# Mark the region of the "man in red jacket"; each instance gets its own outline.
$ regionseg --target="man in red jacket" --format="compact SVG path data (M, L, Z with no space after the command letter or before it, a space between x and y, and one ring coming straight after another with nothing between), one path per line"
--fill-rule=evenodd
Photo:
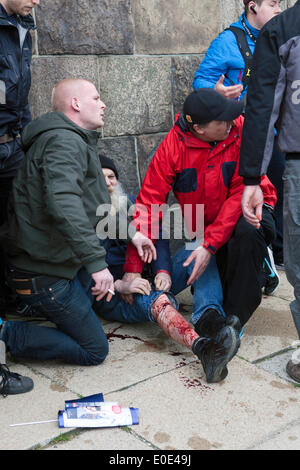
M275 229L273 211L276 201L276 191L267 177L263 177L261 183L265 203L262 222L259 230L248 224L242 216L241 199L244 187L242 179L238 174L238 168L243 120L241 115L243 105L239 102L228 100L213 89L203 88L195 91L188 96L184 104L183 112L176 117L176 122L158 149L150 164L137 200L138 213L136 213L135 224L142 233L150 238L150 221L153 216L153 208L165 203L172 188L180 205L191 239L197 238L198 246L192 251L189 244L182 248L173 258L172 273L167 274L172 278L172 292L176 294L188 286L193 286L194 302L192 319L196 332L201 336L215 336L230 318L238 317L241 324L245 324L260 303L263 278L263 262L266 255L267 246L275 236ZM134 247L129 244L124 272L131 273L140 273L143 265ZM202 241L196 231L201 210L197 213L197 209L204 205L203 228L204 226ZM240 331L239 321L235 321L236 328Z

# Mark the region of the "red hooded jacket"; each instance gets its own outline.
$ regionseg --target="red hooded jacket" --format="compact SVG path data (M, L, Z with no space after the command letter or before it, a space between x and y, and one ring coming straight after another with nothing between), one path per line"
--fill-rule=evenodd
M204 239L203 246L213 254L229 240L238 221L242 215L241 202L242 194L244 189L243 180L238 173L243 117L237 118L226 140L219 142L213 147L207 142L201 140L188 131L183 118L177 114L176 123L162 142L155 154L148 169L136 202L138 213L135 220L137 227L144 235L149 236L148 222L151 218L151 206L165 204L171 188L180 204L183 215L185 205L190 205L192 216L185 218L187 229L194 239L196 231L196 205L204 204ZM143 264L134 246L129 244L126 255L125 272L141 272ZM274 208L277 200L276 190L267 177L263 176L260 185L264 195L264 203Z

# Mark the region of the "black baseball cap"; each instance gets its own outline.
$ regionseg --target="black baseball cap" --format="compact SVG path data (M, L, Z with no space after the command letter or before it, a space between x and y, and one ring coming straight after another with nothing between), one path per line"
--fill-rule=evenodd
M119 177L117 169L112 159L109 158L103 155L99 154L99 158L101 163L102 168L107 168L113 170L115 174L117 179L119 179Z
M213 89L209 88L201 88L192 92L186 99L183 106L183 113L186 121L192 124L206 124L212 121L231 121L241 115L243 111L244 105L242 101L229 100Z

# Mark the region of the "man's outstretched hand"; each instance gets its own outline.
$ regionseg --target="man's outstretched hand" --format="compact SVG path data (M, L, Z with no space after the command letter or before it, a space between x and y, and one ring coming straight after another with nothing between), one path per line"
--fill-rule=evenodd
M194 265L193 270L187 282L187 285L192 285L195 281L199 279L199 278L205 270L208 265L212 255L211 254L208 250L202 246L197 248L196 248L187 259L184 263L183 266L185 267L189 266L194 260Z
M148 238L139 232L136 232L134 236L131 241L132 243L136 248L140 257L144 263L150 263L157 258L156 251L156 249L152 241Z
M243 86L239 84L231 86L224 86L224 81L225 77L226 76L222 75L216 84L214 88L217 91L224 96L229 99L239 98L243 90Z

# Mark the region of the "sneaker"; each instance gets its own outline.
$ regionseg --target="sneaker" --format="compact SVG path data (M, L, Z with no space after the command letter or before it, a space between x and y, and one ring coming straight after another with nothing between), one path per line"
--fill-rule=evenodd
M289 376L295 381L299 383L300 383L300 364L296 364L291 360L289 360L286 366L286 371Z
M197 334L201 337L212 338L214 339L225 325L225 318L218 310L211 308L205 311L195 325L195 330Z
M193 345L192 350L201 361L206 377L207 383L216 383L225 379L228 373L227 365L237 352L240 345L240 341L239 336L235 329L229 326L225 326L219 333L215 339L201 338L196 339Z
M12 395L24 393L28 392L32 390L34 385L32 380L28 377L22 376L16 373L10 372L8 366L4 364L0 364L0 393L5 397L8 395Z
M241 334L242 330L242 326L240 320L237 316L233 315L229 315L231 316L226 317L226 325L229 326L230 326L236 330L239 335Z
M269 296L270 295L274 294L277 289L279 286L280 282L280 278L276 270L272 252L269 247L268 249L268 257L266 257L264 261L263 268L265 275L266 281L264 290L264 294Z
M234 315L231 315L225 318L220 312L215 309L210 308L205 311L195 325L195 331L200 337L204 337L211 338L215 339L220 331L227 325L232 327L236 329L239 334L242 329L242 327L238 317Z

